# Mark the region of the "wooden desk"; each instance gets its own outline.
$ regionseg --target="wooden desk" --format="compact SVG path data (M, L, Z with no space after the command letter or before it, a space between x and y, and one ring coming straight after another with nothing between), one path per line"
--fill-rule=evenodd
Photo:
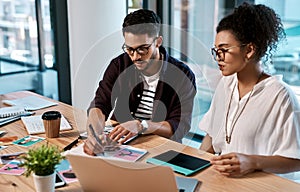
M51 107L35 111L36 115L40 115L47 111L52 110L56 110L61 112L69 122L73 129L69 131L60 132L60 138L48 138L40 143L27 148L28 147L22 147L15 145L9 145L7 148L0 151L0 154L12 153L22 151L29 151L27 150L43 143L49 142L58 146L62 149L66 146L73 141L78 138L79 134L78 130L85 130L86 116L86 112L82 110L78 110L69 105L59 102L60 103L56 106ZM19 176L15 176L5 175L0 174L0 191L27 191L25 192L35 191L32 177ZM8 132L5 136L18 136L18 138L22 138L28 134L21 120L19 120L1 127L0 129ZM7 106L2 103L2 100L9 99L15 99L24 97L32 95L44 98L53 101L53 100L47 98L31 92L27 91L20 92L16 92L3 95L0 95L0 107ZM37 134L37 136L45 137L45 134ZM77 189L80 184L77 184Z
M238 192L236 191L251 192L257 191L280 192L284 191L293 192L300 192L300 184L290 181L272 174L261 172L252 173L242 178L229 178L221 175L210 167L191 177L196 178L202 182L201 186L198 187L198 191L213 192ZM146 149L150 152L143 157L141 161L144 161L148 158L170 149L181 151L185 153L200 157L200 158L209 159L212 155L201 151L172 141L155 135L147 135L139 138L131 143L135 147ZM37 114L40 114L48 110L58 110L66 117L73 127L73 130L61 133L59 138L55 139L46 139L50 142L63 148L78 136L77 128L85 127L86 117L84 111L76 110L71 106L61 103L58 104L60 105L38 111ZM34 191L33 179L31 177L27 178L24 176L16 176L0 175L0 191ZM8 136L17 135L20 137L27 135L24 127L20 120L0 128L8 131ZM29 92L20 92L3 95L2 94L1 99L11 99L19 97L23 97L34 93ZM76 182L65 187L56 189L56 191L82 191L78 182ZM4 150L0 151L1 154L6 153L14 152L22 150L23 151L27 149L13 145ZM43 133L38 136L45 136Z

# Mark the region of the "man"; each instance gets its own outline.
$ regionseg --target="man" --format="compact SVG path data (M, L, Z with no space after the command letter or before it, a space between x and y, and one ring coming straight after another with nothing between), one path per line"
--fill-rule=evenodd
M88 112L88 125L89 131L94 132L98 135L102 133L106 120L113 109L112 119L120 123L112 131L109 135L110 139L122 143L131 137L137 134L156 134L180 142L184 135L189 131L191 122L191 116L194 97L196 93L195 77L192 71L183 63L168 55L165 49L161 46L163 39L159 34L160 28L160 19L153 11L141 9L131 13L125 17L122 30L125 41L122 48L126 52L112 60L99 84L95 97L90 106ZM84 146L84 150L87 154L94 155L104 150L98 139L90 134Z

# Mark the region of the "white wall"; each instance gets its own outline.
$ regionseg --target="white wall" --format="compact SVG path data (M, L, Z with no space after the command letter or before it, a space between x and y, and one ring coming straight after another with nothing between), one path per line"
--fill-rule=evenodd
M123 20L126 15L126 1L114 0L68 0L69 26L70 50L71 73L72 105L78 108L86 110L93 97L99 81L104 70L112 58L120 54L123 41L123 37L121 31Z

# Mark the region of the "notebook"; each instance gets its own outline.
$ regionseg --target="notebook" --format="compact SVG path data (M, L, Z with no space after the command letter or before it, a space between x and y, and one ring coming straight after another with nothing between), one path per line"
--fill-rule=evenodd
M4 118L20 115L26 113L26 112L23 107L15 106L11 106L13 107L6 107L0 108L0 119L3 118Z
M108 151L106 147L106 149L102 154L98 154L97 156L103 158L113 159L127 161L135 162L137 161L146 155L149 152L145 149L143 149L135 147L128 145L116 145L112 148L113 147L108 147ZM75 154L78 155L88 156L87 154L82 151L84 151L83 146L84 144L82 143L77 146L70 149L69 153ZM114 149L114 150L111 149L115 148Z
M184 175L187 176L191 175L211 165L209 161L196 157L172 150L170 150L161 154L148 159L147 160L148 163L150 163L158 165L162 165L171 167L174 171Z
M107 192L124 191L133 191L154 192L158 191L169 192L176 192L180 191L191 192L195 191L197 185L201 182L194 178L176 177L170 167L162 166L156 166L149 164L138 162L129 162L110 159L104 159L92 156L83 156L68 153L66 156L70 163L79 181L83 191L103 191Z
M25 116L29 116L34 114L34 112L30 112L23 109L25 108L15 107L3 107L5 108L0 108L0 126L2 126L15 121L21 119L21 117Z

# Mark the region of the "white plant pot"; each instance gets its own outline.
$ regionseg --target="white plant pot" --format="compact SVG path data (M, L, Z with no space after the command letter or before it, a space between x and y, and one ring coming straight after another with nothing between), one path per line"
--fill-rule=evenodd
M54 192L55 190L55 171L53 174L45 176L41 176L33 174L34 181L35 187L37 192Z

